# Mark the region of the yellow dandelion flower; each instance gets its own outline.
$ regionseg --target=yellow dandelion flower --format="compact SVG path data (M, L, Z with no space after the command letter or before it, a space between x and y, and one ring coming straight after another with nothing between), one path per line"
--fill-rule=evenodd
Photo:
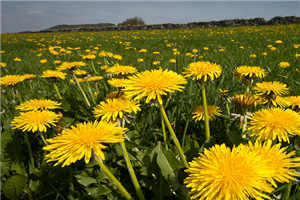
M250 54L250 56L248 57L252 58L256 58L257 57L256 54Z
M101 117L102 120L111 121L111 120L115 121L119 119L123 118L124 114L134 113L138 113L136 112L141 110L138 103L132 100L130 100L126 98L120 97L121 98L108 99L105 101L100 102L100 104L95 107L94 110L94 114L97 118Z
M243 109L247 109L253 106L257 106L257 105L265 103L265 101L260 97L255 95L247 94L238 94L232 97L232 101L236 104L237 107Z
M235 74L241 79L245 78L246 79L261 79L265 77L266 71L262 68L258 66L240 66L235 69Z
M23 76L19 75L7 75L0 78L0 85L12 86L20 82L24 81L24 80Z
M142 53L146 53L147 51L147 49L141 49L137 52Z
M290 67L290 63L288 62L281 62L277 65L282 68L286 68Z
M300 159L295 157L295 150L289 153L285 153L288 147L281 148L281 143L273 145L272 146L272 142L273 141L269 140L264 143L257 142L254 144L250 142L248 145L251 151L256 152L258 156L261 156L263 161L265 170L264 175L271 184L275 187L277 187L276 182L282 183L287 182L291 182L289 181L296 179L293 177L299 176L295 169L296 167L300 167Z
M275 43L278 44L282 44L284 42L280 40L276 40Z
M257 83L255 87L253 88L257 93L259 95L266 95L268 96L277 95L281 96L280 95L288 94L289 89L287 88L286 84L280 83L282 82L274 81L272 82L265 82Z
M112 56L114 57L113 58L118 60L122 60L123 57L120 55L116 54Z
M22 61L22 59L17 57L16 56L13 60L16 62L18 62Z
M95 55L91 54L87 55L83 55L82 58L82 59L91 60L95 59L97 57Z
M14 117L14 118L11 123L11 126L15 129L19 129L23 131L24 132L29 131L33 132L33 133L38 131L41 132L45 132L47 131L47 127L56 126L56 124L55 123L59 121L60 117L59 115L54 112L46 110L42 111L35 111L23 112L19 114L21 115Z
M15 108L18 110L24 111L39 110L52 109L56 109L60 108L61 103L54 101L46 99L33 99L26 101L21 104Z
M7 65L8 64L4 62L0 62L0 67L6 67Z
M128 80L129 79L117 78L113 78L109 80L108 79L108 84L109 84L114 87L119 88L125 87L126 83Z
M169 62L172 63L176 63L176 59L170 59Z
M288 96L290 97L286 97L286 99L291 105L293 110L294 109L298 109L296 108L300 109L300 96Z
M80 61L77 61L73 62L64 62L59 66L56 68L58 71L68 70L72 70L77 67L86 66L86 64L84 62Z
M190 63L183 73L187 77L192 77L193 80L197 80L207 82L205 81L212 80L213 80L217 78L221 75L222 70L221 66L210 62L198 61L200 62L196 62Z
M285 108L291 106L290 102L284 97L278 96L277 95L275 99L271 99L271 101L270 101L273 106L278 107ZM267 100L266 102L268 102Z
M43 64L47 63L47 59L42 59L41 58L40 63Z
M98 81L103 79L103 77L101 76L90 76L92 77L88 77L87 80L89 82Z
M266 56L267 54L267 52L262 52L262 56Z
M144 62L144 59L143 58L139 58L138 57L137 62Z
M24 81L25 80L31 79L36 77L36 75L32 74L23 74L25 75L21 75Z
M59 78L63 80L66 78L66 73L60 71L52 70L46 70L42 73L41 77L46 78L55 78L55 79Z
M300 135L300 115L294 111L289 109L285 110L278 108L273 108L269 109L263 109L258 111L253 114L250 120L248 130L250 130L252 136L257 136L259 140L263 140L268 139L273 140L277 139L280 141L289 142L288 134L295 135Z
M193 54L194 53L198 53L198 50L196 49L192 49Z
M219 89L219 93L223 96L227 96L229 92L229 90L225 89Z
M55 59L54 64L60 64L62 62L60 60L56 60Z
M161 96L169 93L173 93L176 91L182 91L182 90L187 82L183 76L178 74L175 71L158 69L156 70L150 70L152 71L147 70L145 71L129 77L129 79L126 83L124 90L129 98L134 98L136 100L146 97L146 103L149 103L152 99L157 100L162 104Z
M295 44L292 46L296 49L300 47L300 44Z
M82 76L83 75L87 75L88 72L84 70L79 69L75 69L77 70L74 70L75 75Z
M153 54L155 55L159 55L161 53L157 51L154 51Z
M159 65L160 63L160 61L153 61L153 63L151 64L155 65Z
M120 75L133 74L137 72L137 69L135 67L131 66L126 66L117 64L111 67L106 69L106 72L111 74Z
M103 121L95 121L93 122L86 122L77 124L77 125L65 130L63 130L61 134L53 138L47 140L50 144L44 147L43 149L50 152L45 156L46 162L56 162L55 165L61 164L62 162L62 167L67 166L80 160L84 157L85 163L89 163L91 157L94 155L104 160L105 158L104 154L102 150L108 148L102 143L116 143L123 142L125 138L124 133L126 130L126 128L118 127L116 123L110 123Z
M221 115L221 111L219 107L217 106L209 105L207 106L208 110L208 116L209 120L211 120L215 118L216 116L220 116ZM205 116L204 109L205 108L201 105L197 107L196 108L193 112L193 117L191 117L197 121L204 120Z
M271 193L273 189L270 184L268 184L262 175L261 168L262 165L261 158L256 155L256 153L252 152L246 148L236 148L230 149L223 144L221 145L216 145L209 149L205 149L199 156L189 163L190 167L185 170L189 175L184 181L187 187L192 189L191 190L192 199L200 198L201 199L244 200L248 200L251 198L258 199L269 198L265 193Z

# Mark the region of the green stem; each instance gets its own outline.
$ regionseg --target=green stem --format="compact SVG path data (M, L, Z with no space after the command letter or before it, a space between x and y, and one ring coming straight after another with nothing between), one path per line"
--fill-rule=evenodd
M127 200L133 200L133 198L132 197L124 187L111 172L108 168L103 162L100 158L95 157L95 159L101 168L108 177L117 187Z
M59 99L63 99L57 86L55 82L53 82L53 85Z
M188 168L189 167L188 162L187 162L183 151L179 142L173 129L167 116L164 108L162 104L160 103L159 102L160 110L161 112L165 121L172 138L179 152L179 155L182 160L183 161L186 168Z
M140 200L145 200L145 198L142 191L140 186L139 184L136 176L132 165L126 148L125 143L126 142L122 142L120 143L122 148L124 158L126 162L127 167L132 181L136 191L137 195Z
M83 96L88 106L90 107L91 105L87 97L80 84L75 74L76 73L72 73L73 77L75 81Z
M41 137L42 140L45 145L48 145L48 143L43 135L43 133L39 132L38 133Z
M226 102L226 106L225 104L226 108L226 111L229 118L230 118L231 113L230 112L229 104L228 104L227 100L225 100Z
M168 150L167 137L165 127L164 119L162 113L161 116L161 122L163 135L163 139L164 141L166 150Z
M95 62L91 61L92 68L95 74L97 74L97 72L95 68L94 63Z
M206 95L205 84L203 83L201 84L202 92L203 103L205 118L205 131L206 141L205 141L206 143L209 142L210 138L210 132L209 121L209 117L207 103Z
M184 147L185 143L186 134L189 123L189 119L188 119L185 126L183 136L182 147Z
M30 159L30 163L32 168L34 169L35 167L34 160L31 147L28 137L29 136L25 133L24 135L25 139L26 146L27 146Z
M87 80L86 84L87 82L88 90L89 92L91 97L94 104L96 104L96 103L93 92L92 91L89 83Z

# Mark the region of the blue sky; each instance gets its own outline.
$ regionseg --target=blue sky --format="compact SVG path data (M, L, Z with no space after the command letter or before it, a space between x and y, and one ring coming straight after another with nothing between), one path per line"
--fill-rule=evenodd
M200 0L188 1L160 1L148 0L147 2L137 0L129 2L124 0L113 1L91 1L87 2L81 1L63 1L55 2L50 0L46 1L1 1L1 32L17 32L29 30L34 31L48 28L48 27L60 24L71 24L102 23L100 22L117 24L130 17L138 16L143 18L147 24L166 23L185 23L199 21L204 21L237 18L246 18L263 17L267 19L276 16L280 16L299 15L300 5L300 1L289 2L285 1L276 2L264 1L252 2L254 1L224 1L218 2L214 1L208 2L204 2Z

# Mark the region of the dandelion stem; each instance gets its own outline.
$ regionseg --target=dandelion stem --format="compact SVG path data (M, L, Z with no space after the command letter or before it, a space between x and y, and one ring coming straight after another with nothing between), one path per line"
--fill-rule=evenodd
M164 119L162 113L161 116L161 122L163 135L163 139L164 141L166 150L168 150L167 137L165 127Z
M179 155L182 160L183 161L186 168L188 168L189 167L188 162L187 162L183 151L179 142L173 129L167 116L164 108L162 104L160 103L159 102L160 108L160 110L162 114L168 128L172 138L179 152Z
M92 100L95 105L96 103L96 102L92 91L90 86L89 82L86 82L88 87L88 90L90 94Z
M105 165L101 159L102 158L95 157L96 160L99 165L104 172L108 177L118 188L127 200L133 200L133 198L132 197L124 187L111 172L107 166Z
M41 137L42 140L45 145L49 144L48 143L43 135L43 133L39 132L38 132Z
M33 169L35 168L34 160L32 152L31 145L28 138L28 136L25 132L24 136L26 145L27 146L30 159L30 164Z
M206 141L205 141L206 143L209 142L210 138L210 134L209 119L208 110L207 103L206 94L205 85L203 82L201 85L202 91L203 103L205 118L205 131Z
M137 195L140 200L145 200L145 198L142 191L136 176L132 165L126 148L125 143L126 142L122 142L120 143L122 148L124 158L126 162L127 167L132 181L136 191Z
M97 73L97 72L95 68L94 63L95 62L91 61L91 65L93 70L96 75Z
M72 74L75 81L83 96L88 106L90 107L91 105L87 97L80 84L74 72L73 74Z
M59 99L63 99L57 86L55 82L53 82L53 85Z

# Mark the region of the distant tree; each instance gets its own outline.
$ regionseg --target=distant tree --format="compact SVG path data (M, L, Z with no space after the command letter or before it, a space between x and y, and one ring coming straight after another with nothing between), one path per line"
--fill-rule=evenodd
M121 26L134 25L145 25L145 23L143 19L139 17L136 16L136 17L126 19L126 20L119 24L117 25Z

